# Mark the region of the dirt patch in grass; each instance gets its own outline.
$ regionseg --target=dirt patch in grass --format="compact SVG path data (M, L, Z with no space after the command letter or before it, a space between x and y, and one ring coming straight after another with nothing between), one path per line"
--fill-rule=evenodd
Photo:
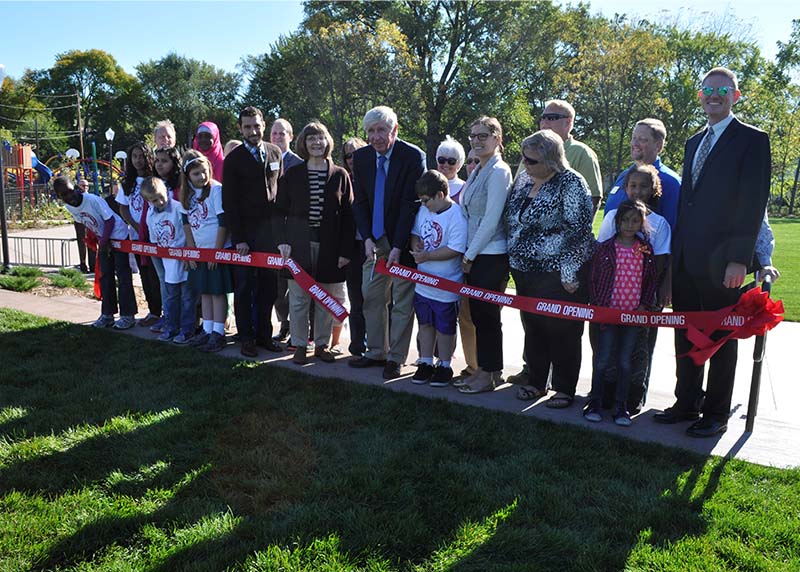
M88 280L90 287L85 290L74 288L55 287L47 281L42 281L43 283L29 291L32 294L39 296L51 298L51 297L68 296L84 297L92 300L96 299L93 292L93 279L89 278ZM140 286L134 285L134 292L139 310L147 310L147 304L143 290Z

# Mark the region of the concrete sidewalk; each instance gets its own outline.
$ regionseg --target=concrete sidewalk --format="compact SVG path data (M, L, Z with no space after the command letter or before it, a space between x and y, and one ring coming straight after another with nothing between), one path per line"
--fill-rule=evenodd
M347 366L345 356L332 365L315 361L303 367L291 364L291 353L273 354L261 350L258 360L320 376L340 378L431 398L441 398L460 403L520 414L556 422L580 425L590 430L601 430L641 441L654 442L699 453L733 457L761 464L782 467L800 466L800 418L793 409L800 406L800 391L792 357L800 341L800 324L784 322L769 333L762 375L760 403L753 433L745 433L745 421L752 368L753 338L740 342L736 382L727 434L712 439L693 439L685 435L686 422L670 426L658 425L651 420L653 412L669 406L674 402L675 364L672 330L662 329L655 349L647 407L635 419L631 428L616 427L609 419L599 424L588 423L582 418L581 411L584 400L580 398L567 410L552 410L545 407L544 402L526 403L515 399L515 387L507 384L490 393L468 396L451 387L439 389L411 384L414 366L405 366L402 378L388 382L382 379L380 369L358 370ZM89 299L68 296L49 298L0 290L0 307L8 307L69 322L88 325L100 315L100 303ZM518 311L506 308L502 312L504 332L505 375L516 373L521 369L523 337ZM588 335L584 335L583 357L577 393L585 396L590 389L591 357ZM27 236L70 237L70 226L18 233ZM156 337L143 328L138 327L123 333L149 339ZM239 346L230 343L222 355L240 359ZM458 371L465 366L461 354L455 357L453 370ZM407 363L412 364L417 357L413 347ZM345 329L342 347L347 347Z

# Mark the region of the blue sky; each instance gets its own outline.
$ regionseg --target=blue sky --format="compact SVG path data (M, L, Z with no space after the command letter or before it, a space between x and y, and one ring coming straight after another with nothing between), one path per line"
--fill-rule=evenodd
M171 52L202 60L229 71L234 70L243 56L265 53L280 35L287 35L296 29L303 17L301 1L281 0L254 2L218 2L195 0L191 2L151 1L141 0L137 2L0 2L0 64L4 64L7 75L18 79L26 68L40 69L52 66L57 54L68 50L98 48L111 53L128 73L135 73L135 65L143 61L156 60ZM774 57L776 40L787 41L791 30L791 18L800 18L797 0L741 0L730 2L699 0L671 2L668 14L644 0L595 0L590 2L592 13L600 12L609 17L618 12L665 21L677 18L685 24L734 16L746 25L766 56Z

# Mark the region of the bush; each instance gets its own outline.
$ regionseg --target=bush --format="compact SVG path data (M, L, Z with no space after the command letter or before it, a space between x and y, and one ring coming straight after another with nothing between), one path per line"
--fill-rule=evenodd
M10 275L18 277L39 277L43 276L43 272L40 268L36 267L28 266L17 266L12 269Z
M85 278L80 271L74 268L60 268L58 273L48 276L52 285L61 288L75 288L83 290L87 288L88 284Z
M25 292L30 290L39 285L39 278L32 276L25 276L5 275L0 277L0 288L20 292Z

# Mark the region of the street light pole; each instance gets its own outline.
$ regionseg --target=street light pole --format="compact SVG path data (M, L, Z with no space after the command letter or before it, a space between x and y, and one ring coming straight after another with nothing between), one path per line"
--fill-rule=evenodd
M111 187L113 183L113 142L115 134L114 130L110 128L105 132L105 136L109 143L109 195L111 192Z

